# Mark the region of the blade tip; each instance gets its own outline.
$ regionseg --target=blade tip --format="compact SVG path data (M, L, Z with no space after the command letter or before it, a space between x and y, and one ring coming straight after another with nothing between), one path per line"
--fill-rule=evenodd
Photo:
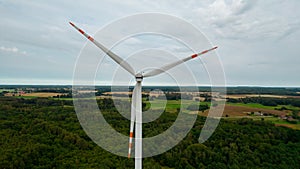
M76 26L70 21L69 20L69 24L73 26Z

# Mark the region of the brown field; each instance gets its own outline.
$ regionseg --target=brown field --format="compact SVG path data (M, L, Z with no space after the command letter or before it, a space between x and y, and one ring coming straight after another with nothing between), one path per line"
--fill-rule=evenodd
M100 95L102 96L96 96L96 99L118 99L125 100L129 98L131 97L124 97L126 96L122 97L112 96L110 95L106 96Z
M224 111L222 115L224 118L227 114L230 117L243 116L247 116L247 113L250 112L259 112L259 111L263 113L267 113L277 115L284 115L287 113L285 112L276 110L272 110L259 108L253 108L244 106L226 105L225 106ZM199 115L206 116L208 115L208 110L207 110L203 112L205 113L200 112Z
M250 97L265 97L280 98L287 98L287 96L279 95L264 95L250 94L236 94L234 95L226 95L227 98L232 98L236 99Z
M236 99L250 97L263 97L278 98L300 98L300 96L294 96L278 95L274 95L264 94L260 95L254 94L234 94L236 95L231 95L221 96L223 97Z
M128 95L133 93L131 92L106 92L102 94L105 95L111 95L115 94L122 95ZM143 92L141 93L143 94L147 94L149 93Z
M51 97L59 95L62 95L62 93L54 93L40 92L36 92L34 93L30 93L22 94L22 96L28 96L43 97Z
M288 98L300 98L300 96L288 96Z
M290 128L300 130L300 125L290 124L275 124L275 126L281 126Z

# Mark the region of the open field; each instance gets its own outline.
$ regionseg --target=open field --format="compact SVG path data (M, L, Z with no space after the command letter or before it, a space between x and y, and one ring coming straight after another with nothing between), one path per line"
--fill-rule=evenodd
M256 94L234 94L232 95L226 95L226 98L231 98L236 99L250 97L262 97L277 98L300 98L300 96L280 95L276 95L264 94L260 95ZM297 92L298 94L300 93L298 92ZM224 95L223 97L225 97Z
M189 100L168 100L166 106L166 111L169 112L174 113L172 112L177 112L177 109L181 109L181 104L185 110L186 109L188 105L193 104L200 103L195 101ZM162 108L163 105L165 101L157 99L158 100L149 101L151 102L151 106L155 109L156 108ZM201 102L200 105L204 105L206 104L210 105L210 102Z
M222 117L227 119L230 120L236 120L240 118L249 118L255 120L261 121L263 119L265 121L269 121L274 124L276 125L274 126L280 126L289 128L297 130L300 130L300 123L294 124L292 124L288 122L285 120L283 120L277 117L269 116L238 116L234 117Z
M247 116L247 113L252 112L259 112L271 114L278 115L284 115L287 113L285 112L276 110L261 108L250 107L244 106L234 105L226 104L224 109L223 116L224 118L227 114L229 117L234 116L232 117L239 116ZM205 113L198 113L203 116L207 116L208 112L208 111L203 112Z
M290 123L284 124L279 124L275 123L275 126L281 126L290 128L298 130L300 130L300 124L288 124Z
M224 111L222 115L223 118L229 119L250 118L254 120L261 120L262 118L267 121L270 121L277 126L281 126L288 127L294 129L300 130L300 123L294 124L292 124L284 120L277 117L271 116L274 115L279 116L288 114L292 111L288 110L283 111L275 110L275 108L279 108L282 106L264 106L260 104L252 103L247 104L237 103L226 103L224 109ZM167 103L166 107L166 111L171 112L176 112L180 107L180 100L168 100ZM267 116L253 115L249 115L247 114L251 112L260 112L269 114L271 114ZM159 100L154 100L156 101L152 101L153 106L156 107L160 107L163 105L159 105L163 101ZM296 110L300 111L299 108L293 106L287 105L283 105L287 108L292 110ZM198 115L203 116L207 116L209 112L209 110L205 110L204 112L198 112L198 114ZM188 105L192 102L191 101L185 100L182 101L182 106L186 107ZM207 104L210 106L211 102L203 102L199 103L204 105ZM193 113L197 113L197 112L190 112Z
M226 103L223 114L224 118L226 115L231 116L247 116L247 113L252 112L259 112L277 115L284 115L288 113L290 111L281 111L273 109L275 108L279 108L282 106L264 106L259 104L253 103L246 104L238 103ZM176 109L180 108L181 101L179 100L167 100L166 110L170 112L176 111ZM195 102L193 102L188 100L182 100L182 106L186 107L188 105ZM159 104L163 101L159 100L154 100L156 101L152 101L154 108L156 104ZM206 116L207 116L208 112L208 110L207 110L203 112L205 113L199 113L199 115ZM210 106L211 102L200 102L201 106L202 105L208 104ZM291 106L284 106L291 109L299 109L295 107Z
M233 95L226 95L227 98L232 98L236 99L250 97L264 97L279 98L287 98L287 96L279 95L270 95L262 94L264 95L250 94L235 94Z
M237 103L226 103L223 114L224 118L226 115L231 116L247 116L247 113L252 112L259 112L277 115L283 115L287 113L287 111L283 111L275 110L273 109L277 107L264 106L259 104L251 103L247 104ZM180 100L169 100L167 101L166 110L171 112L176 110L176 109L180 108L181 102ZM182 106L186 107L188 105L195 102L193 102L188 100L182 100ZM208 112L208 110L207 110L202 113L200 111L199 115L206 116L207 116ZM151 102L155 105L158 104L163 101L160 100L156 100ZM202 105L208 104L210 106L211 103L209 102L200 102L201 106ZM285 107L297 109L296 107L291 106L287 106ZM278 106L279 109L282 106Z
M44 97L51 97L59 95L62 95L62 93L50 93L42 92L39 92L35 93L27 93L22 95L25 96L29 96Z
M16 90L14 89L0 89L0 93L5 92L14 92Z
M45 92L32 92L34 93L29 93L21 94L20 98L21 97L52 97L54 96L61 95L64 93L55 93L51 92L53 93ZM11 93L8 93L4 96L12 96L15 94ZM18 96L20 95L16 94L14 95Z
M275 108L279 109L284 106L285 107L288 109L293 110L299 110L299 108L289 105L285 105L269 106L265 106L258 103L246 103L248 104L242 103L232 103L228 102L225 104L229 105L238 106L248 107L255 108L266 109L271 110L275 110Z
M106 92L102 94L104 95L127 95L132 94L132 92L126 91L124 92ZM142 92L142 94L149 94L146 92Z
M73 100L73 98L53 98L51 99L58 100Z

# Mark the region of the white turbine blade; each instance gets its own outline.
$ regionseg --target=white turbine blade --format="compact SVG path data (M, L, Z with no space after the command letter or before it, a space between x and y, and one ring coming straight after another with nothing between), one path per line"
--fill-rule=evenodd
M79 28L71 22L68 22L76 29L88 39L98 47L109 56L122 67L130 73L130 74L135 75L135 71L134 70L127 62L117 55L116 54L109 50L104 46L94 39L94 38L90 36L81 29Z
M135 121L136 111L136 99L137 91L136 93L137 89L136 90L137 83L133 90L132 97L131 112L130 130L129 142L128 157L129 159L131 156L132 143L133 135Z
M196 54L194 54L188 57L178 61L168 64L165 65L160 68L154 69L150 71L145 73L143 76L144 77L149 77L157 75L162 73L180 64L197 57L206 53L213 50L217 49L217 47L213 47L213 48L206 50Z
M142 105L141 88L141 82L137 82L136 87L136 113L135 134L135 169L141 169L142 167Z

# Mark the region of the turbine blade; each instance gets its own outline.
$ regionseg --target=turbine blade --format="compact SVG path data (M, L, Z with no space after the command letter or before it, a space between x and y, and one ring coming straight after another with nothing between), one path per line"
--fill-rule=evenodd
M128 158L132 157L131 156L132 144L133 134L135 121L136 111L136 103L137 87L136 88L137 84L136 84L133 90L132 97L131 110L131 114L130 129L129 143L128 154Z
M168 64L165 65L160 68L154 69L150 71L145 73L143 76L144 77L149 77L157 75L162 73L180 64L190 60L204 54L213 50L217 49L217 45L216 47L214 47L210 49L206 50L196 54L194 54L188 57L178 61Z
M136 113L135 134L135 168L137 168L141 169L142 167L142 105L141 88L141 82L137 82L136 90Z
M109 50L104 46L97 41L92 37L86 33L81 29L76 26L76 25L71 22L69 22L70 24L82 34L93 43L104 52L109 56L117 63L131 74L134 75L135 75L135 71L134 70L127 62L117 55L111 51Z

